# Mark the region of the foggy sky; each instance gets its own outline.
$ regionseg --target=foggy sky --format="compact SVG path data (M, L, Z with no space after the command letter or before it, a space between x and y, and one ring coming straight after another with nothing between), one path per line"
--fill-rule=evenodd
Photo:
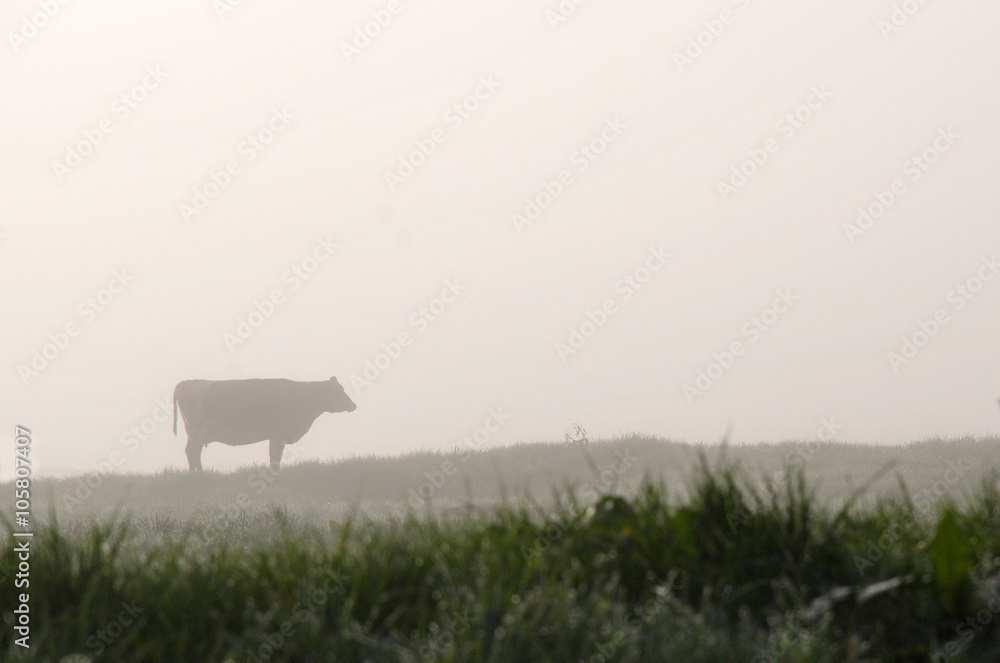
M10 478L15 423L33 429L35 475L87 472L119 450L118 472L185 468L184 440L161 421L142 441L129 432L171 397L180 380L270 377L320 381L336 375L358 405L356 412L323 415L286 461L455 447L499 406L511 417L484 445L558 439L577 421L594 437L634 431L691 441L717 441L731 423L734 442L810 438L832 417L841 440L892 444L935 435L994 434L1000 429L1000 281L988 261L1000 257L996 182L1000 153L1000 7L981 3L748 0L686 3L385 1L291 5L245 0L223 11L212 0L143 2L8 2L0 18L0 125L0 333L2 337L0 478ZM245 447L209 446L202 459L209 470L266 462L266 444ZM242 344L225 339L277 289L281 300ZM411 340L368 385L354 381L401 332ZM78 331L36 373L24 370L69 324ZM604 323L573 353L566 352L589 314ZM101 140L74 168L54 166L97 134ZM187 213L214 177L225 184L199 214ZM545 192L555 199L529 224L515 219ZM714 362L729 363L700 395L689 391ZM866 229L851 231L861 208L888 206ZM921 342L928 341L903 363L903 337ZM365 25L376 35L362 49L352 44ZM754 172L737 188L733 167ZM422 162L403 177L399 159ZM451 283L446 309L434 302Z

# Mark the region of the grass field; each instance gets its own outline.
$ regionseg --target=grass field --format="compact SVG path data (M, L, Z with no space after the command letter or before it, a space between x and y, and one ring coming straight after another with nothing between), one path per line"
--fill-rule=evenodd
M640 436L587 444L530 445L486 451L295 465L273 474L258 466L230 474L169 472L154 476L111 476L37 481L30 573L31 659L49 661L637 661L995 661L1000 659L1000 489L995 472L997 439L935 440L899 448L783 444L708 450L703 460L694 448ZM5 628L0 638L3 661L22 657L11 624L18 591L13 584L17 558L6 532L0 570Z

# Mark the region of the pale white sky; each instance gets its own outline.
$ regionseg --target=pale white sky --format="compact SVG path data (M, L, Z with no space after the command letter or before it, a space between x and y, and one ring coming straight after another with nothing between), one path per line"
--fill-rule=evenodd
M596 437L637 430L677 439L715 441L731 422L735 442L813 437L824 417L836 417L844 440L882 443L1000 431L1000 280L982 260L1000 256L996 183L1000 161L1000 6L930 2L889 31L894 2L854 0L620 3L588 0L563 22L551 18L559 2L471 3L447 0L385 2L285 5L246 0L220 18L212 0L59 3L8 2L0 15L0 337L0 440L0 478L10 477L14 424L33 429L36 474L78 473L122 450L121 472L186 466L183 439L158 423L140 445L121 442L182 380L272 377L317 381L336 374L359 406L356 412L320 417L295 457L328 458L454 446L502 405L512 416L488 444L560 438L577 421ZM224 339L275 288L285 296L251 337L231 351ZM202 457L206 468L225 469L267 458L264 444L238 449L211 445ZM350 386L387 342L407 331L413 340L370 385ZM947 320L911 360L893 367L889 356L942 308ZM613 314L573 355L557 349L609 298ZM888 211L851 239L843 228L886 193ZM455 279L463 290L434 321L419 322L420 313ZM637 291L624 281L660 250L671 255ZM77 332L34 374L30 363L70 323ZM375 18L388 24L349 58L343 46ZM547 209L518 231L512 218L540 196ZM992 279L966 298L954 290L981 271ZM214 196L205 210L183 218L197 191ZM761 163L744 182L731 171L755 156ZM319 239L339 245L328 258L312 263ZM231 161L235 170L217 196L211 182ZM710 366L728 348L742 342L728 368ZM769 313L779 290L796 301ZM698 395L699 370L718 376ZM118 270L127 284L102 293ZM926 151L933 164L909 162ZM293 271L316 267L304 282ZM401 157L419 165L399 171Z

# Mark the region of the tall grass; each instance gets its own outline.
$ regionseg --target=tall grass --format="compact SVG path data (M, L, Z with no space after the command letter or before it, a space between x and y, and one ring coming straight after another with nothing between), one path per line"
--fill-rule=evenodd
M526 500L458 519L415 513L381 522L358 515L317 525L279 508L255 508L215 521L181 522L164 515L132 518L125 514L86 525L60 525L54 517L34 535L31 563L32 656L35 660L102 661L332 661L343 662L490 661L994 661L1000 659L1000 492L996 476L989 478L960 509L945 501L920 511L908 497L831 510L818 501L801 474L757 485L727 466L712 468L702 461L686 502L671 502L664 486L647 482L633 498L604 494L593 504L582 504L571 491L559 491L545 508ZM4 661L21 654L8 625L0 636ZM8 577L0 590L7 621L17 591ZM0 558L0 569L17 563L8 541Z

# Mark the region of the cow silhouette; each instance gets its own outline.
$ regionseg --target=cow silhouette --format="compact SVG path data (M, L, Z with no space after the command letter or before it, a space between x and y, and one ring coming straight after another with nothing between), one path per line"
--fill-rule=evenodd
M188 380L178 383L174 392L174 434L177 435L177 413L179 407L188 438L186 453L191 471L202 471L201 453L204 446L213 441L233 446L269 441L270 468L278 469L285 445L295 443L307 433L315 420L323 413L352 412L357 407L334 376L327 381L300 382L284 379L257 379L214 381L204 380Z

